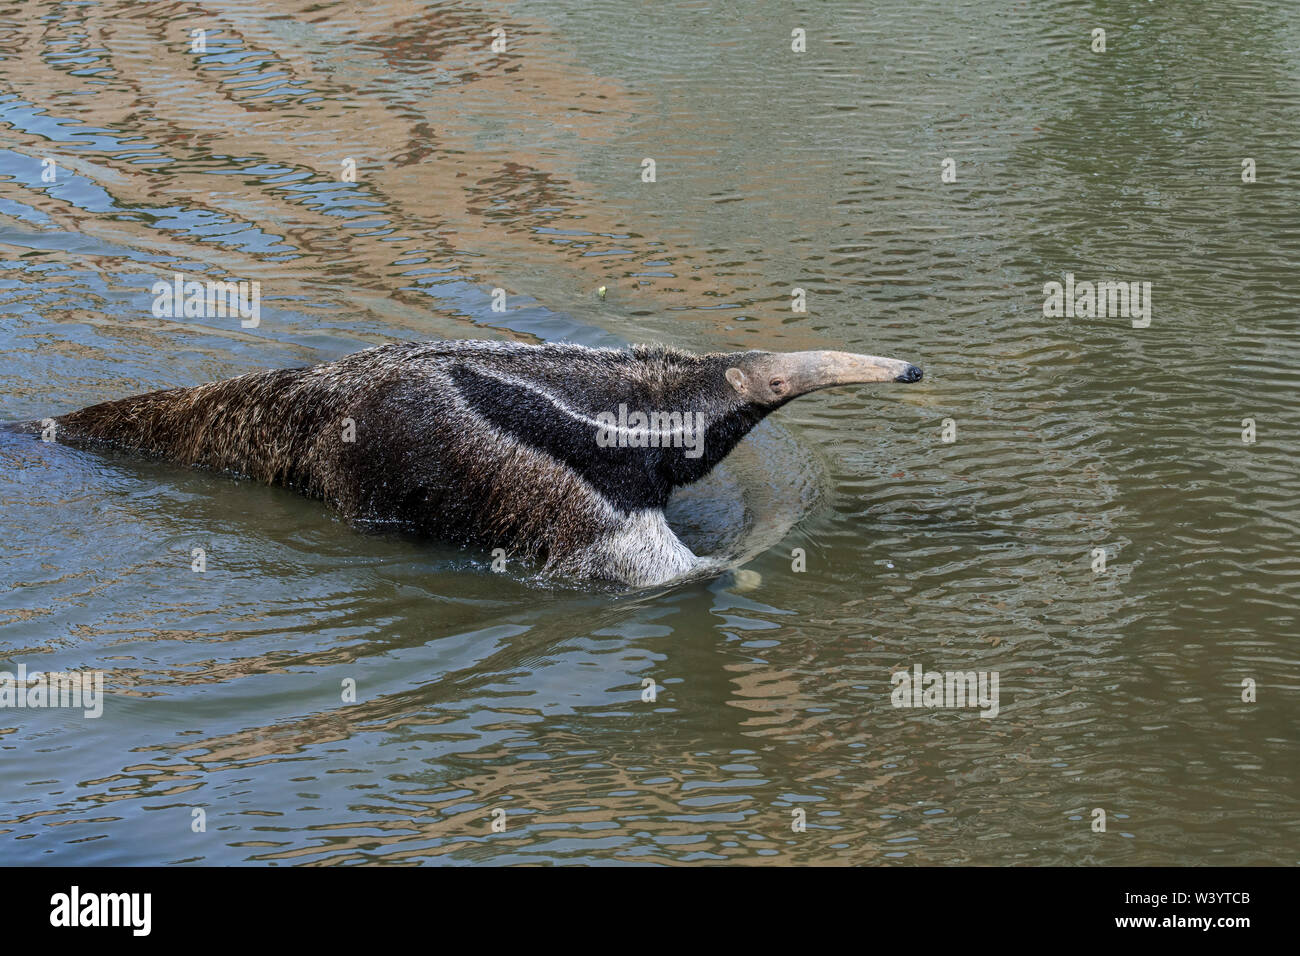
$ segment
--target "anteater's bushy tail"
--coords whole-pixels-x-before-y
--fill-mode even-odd
[[[162,390],[98,404],[55,418],[54,439],[74,445],[106,444],[184,465],[241,474],[269,483],[296,485],[319,439],[323,388],[315,387],[311,368],[263,371],[196,387]],[[41,432],[41,422],[22,423],[21,430]]]

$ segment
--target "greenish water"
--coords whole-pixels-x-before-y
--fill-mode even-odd
[[[1300,594],[1298,210],[1300,25],[1285,5],[1246,3],[662,3],[121,3],[0,7],[0,419],[35,418],[142,391],[333,358],[387,340],[470,336],[609,344],[659,340],[694,350],[836,348],[901,357],[926,367],[920,386],[828,391],[790,404],[748,440],[723,470],[674,506],[674,518],[699,540],[738,535],[752,556],[737,573],[648,594],[592,593],[489,567],[486,556],[357,532],[315,504],[278,489],[0,434],[0,669],[104,671],[103,717],[70,709],[0,710],[0,863],[513,863],[1294,864],[1298,855],[1296,634]],[[153,316],[151,285],[173,275],[261,282],[261,322]],[[1000,712],[893,707],[891,673],[915,667],[998,673]],[[1082,279],[1151,282],[1149,327],[1118,316],[1045,316],[1044,283]],[[207,29],[207,52],[190,52],[190,30]],[[506,29],[506,53],[488,51],[495,26]],[[790,52],[792,29],[807,31],[807,53]],[[808,312],[791,311],[792,288],[807,290]]]

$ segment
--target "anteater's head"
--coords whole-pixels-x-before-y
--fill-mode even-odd
[[[755,351],[730,355],[724,377],[735,397],[766,410],[774,409],[801,395],[833,386],[888,382],[914,383],[921,380],[923,373],[921,368],[901,360],[836,351],[811,351],[784,353]]]
[[[653,493],[666,501],[670,489],[703,478],[764,417],[798,396],[833,386],[889,382],[912,383],[922,379],[922,369],[902,360],[835,351],[711,353],[702,357],[654,346],[636,348],[633,353],[644,363],[642,375],[655,394],[649,400],[650,406],[684,411],[684,421],[701,421],[706,427],[693,445],[678,447],[673,442],[643,449],[635,463],[628,461],[628,471],[660,480]]]

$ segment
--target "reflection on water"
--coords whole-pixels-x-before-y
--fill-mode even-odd
[[[673,0],[650,11],[617,3],[108,2],[0,8],[0,419],[36,418],[126,394],[332,358],[395,338],[498,337],[605,345],[660,340],[695,350],[837,348],[910,358],[928,371],[917,387],[834,391],[795,402],[753,434],[720,472],[673,503],[672,520],[701,551],[737,554],[746,572],[630,596],[489,571],[483,556],[356,530],[293,493],[0,433],[0,670],[103,670],[110,695],[98,722],[64,710],[0,710],[0,860],[7,863],[693,862],[1294,863],[1296,858],[1297,384],[1295,179],[1300,27],[1274,5],[910,4],[735,5]],[[914,665],[1001,674],[1000,716],[891,707],[891,673]],[[1042,286],[1064,275],[1152,282],[1153,323],[1043,316]],[[152,315],[150,286],[175,274],[262,283],[262,323]],[[1109,50],[1093,55],[1086,38],[1105,20]],[[808,31],[807,53],[788,52],[793,27]],[[1092,808],[1107,809],[1109,832],[1091,833]],[[790,311],[792,288],[807,290],[808,313]],[[1256,159],[1258,182],[1241,183],[1242,158]]]

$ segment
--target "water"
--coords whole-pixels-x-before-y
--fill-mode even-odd
[[[61,709],[0,712],[0,862],[333,864],[365,862],[1288,864],[1297,862],[1297,610],[1300,606],[1297,305],[1300,25],[1285,6],[1255,2],[1194,4],[773,3],[552,4],[208,2],[202,3],[25,3],[0,9],[0,419],[38,418],[126,394],[322,360],[388,340],[470,336],[606,344],[659,340],[695,350],[836,348],[898,356],[926,367],[923,384],[830,391],[788,405],[673,513],[695,542],[749,553],[739,572],[647,594],[587,591],[488,568],[485,557],[357,530],[286,491],[0,433],[0,670],[102,669],[109,693],[99,720]],[[173,275],[262,282],[262,323],[152,316],[150,285]],[[915,666],[1000,674],[1000,713],[891,707],[891,672]],[[1065,275],[1152,282],[1152,322],[1043,316],[1043,285]],[[489,53],[494,26],[506,28],[507,53]],[[793,287],[808,290],[808,313],[790,311]],[[207,29],[205,54],[188,50],[191,29]],[[789,52],[793,28],[807,30],[807,53]],[[1108,30],[1105,54],[1088,49],[1095,26]]]

